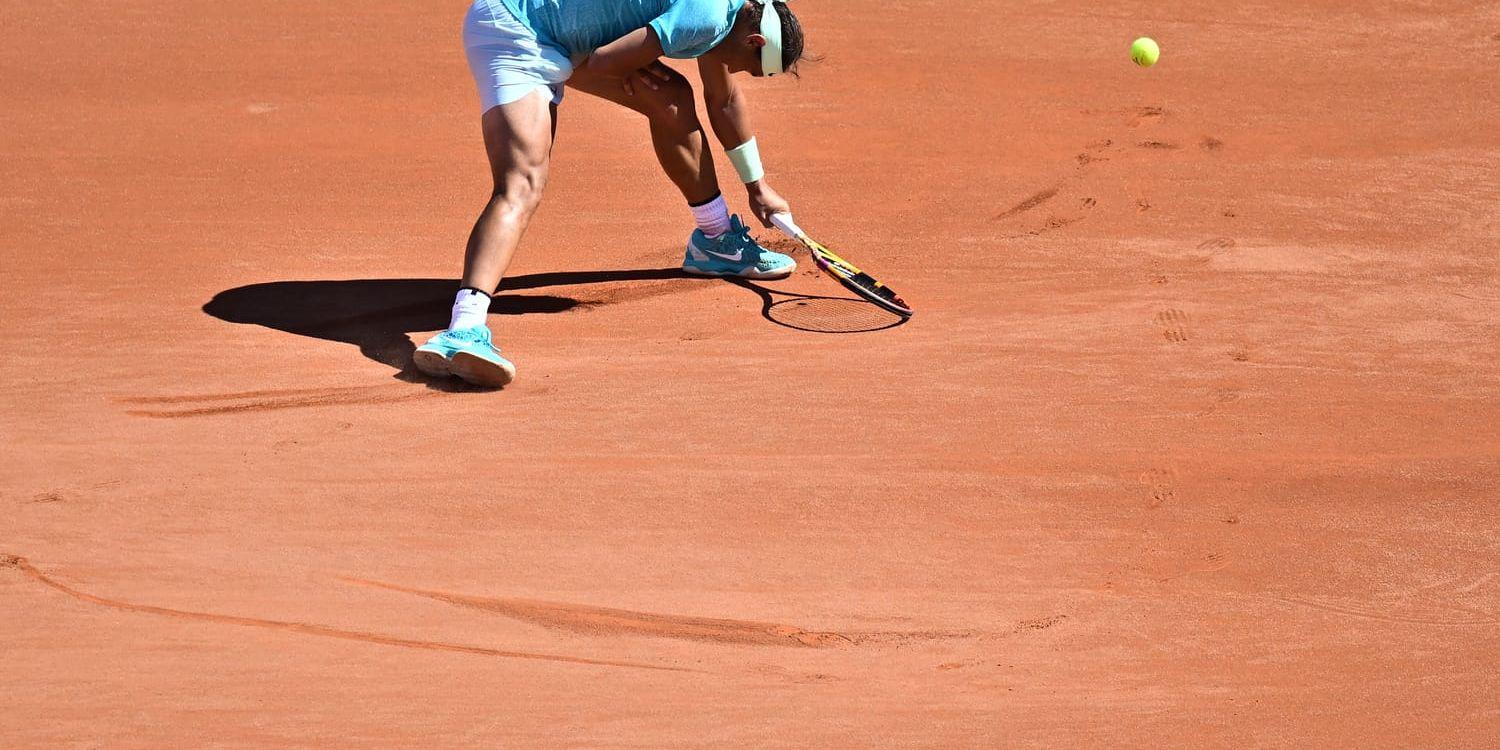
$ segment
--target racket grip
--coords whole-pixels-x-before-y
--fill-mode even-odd
[[[775,213],[770,216],[771,223],[778,229],[794,239],[800,239],[806,236],[805,232],[796,224],[791,213]]]

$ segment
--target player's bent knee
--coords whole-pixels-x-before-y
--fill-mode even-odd
[[[663,84],[662,88],[652,92],[652,96],[644,112],[655,125],[685,132],[694,132],[700,128],[697,116],[693,89],[686,79],[682,79]]]
[[[502,212],[528,216],[540,205],[547,180],[547,171],[545,167],[514,169],[496,186],[491,200]]]

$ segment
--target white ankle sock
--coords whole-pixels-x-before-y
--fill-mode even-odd
[[[730,217],[722,193],[707,203],[696,206],[690,206],[699,229],[710,238],[717,238],[730,230]]]
[[[459,291],[452,309],[452,314],[449,330],[457,330],[486,325],[488,312],[491,301],[491,297],[474,289],[466,288]]]

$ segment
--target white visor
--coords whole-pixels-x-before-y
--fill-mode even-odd
[[[760,31],[767,41],[766,45],[761,49],[762,58],[763,74],[767,76],[773,76],[784,72],[783,57],[783,42],[781,20],[778,12],[775,7],[773,0],[762,0],[763,13]]]

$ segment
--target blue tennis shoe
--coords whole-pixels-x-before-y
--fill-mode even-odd
[[[761,247],[750,235],[750,231],[737,216],[732,216],[730,231],[717,238],[709,238],[700,230],[694,230],[688,243],[682,269],[689,274],[705,276],[738,277],[752,279],[773,279],[788,276],[796,269],[796,263],[791,257]]]
[[[485,387],[500,388],[512,382],[516,374],[516,367],[501,355],[500,350],[493,345],[489,329],[483,325],[470,328],[443,331],[416,349],[412,359],[418,370],[432,377],[456,376],[469,383]]]

